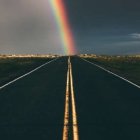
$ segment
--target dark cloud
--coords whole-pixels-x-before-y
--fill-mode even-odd
[[[111,54],[111,53],[116,54],[120,53],[125,54],[125,50],[126,50],[126,54],[131,53],[136,53],[140,52],[140,42],[134,43],[134,34],[132,38],[129,34],[140,33],[140,7],[140,1],[138,0],[85,0],[75,0],[77,1],[71,0],[67,0],[65,1],[68,11],[70,12],[68,12],[70,19],[71,25],[73,29],[76,40],[77,46],[80,52],[90,53],[94,53]]]
[[[139,53],[140,51],[139,32],[140,34],[140,1],[138,0],[64,0],[65,3],[70,23],[73,33],[78,51],[81,53],[122,54],[135,53]],[[48,2],[50,0],[0,0],[0,53],[63,53],[60,36],[56,26],[54,23],[53,14],[50,9]]]

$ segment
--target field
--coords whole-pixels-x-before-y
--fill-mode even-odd
[[[44,63],[50,60],[52,58],[29,58],[31,57],[27,58],[16,58],[12,57],[14,58],[2,57],[4,58],[0,58],[0,86],[6,83],[11,80],[12,80],[21,75],[26,73],[27,72],[28,72],[34,68],[37,68],[35,67],[39,66]]]
[[[97,57],[93,56],[95,57],[86,57],[86,59],[99,65],[102,66],[107,69],[125,78],[126,78],[131,81],[139,85],[140,85],[140,57],[132,56],[95,56]]]

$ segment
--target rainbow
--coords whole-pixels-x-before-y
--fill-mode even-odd
[[[63,0],[49,0],[51,6],[54,13],[57,25],[61,36],[62,42],[63,47],[65,54],[70,55],[76,54],[76,52],[74,40],[72,32],[70,26],[66,10]]]

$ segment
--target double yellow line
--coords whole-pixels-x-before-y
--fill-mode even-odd
[[[72,126],[73,136],[73,140],[79,140],[78,127],[77,118],[76,107],[75,100],[74,91],[73,82],[72,71],[72,67],[70,59],[70,56],[68,59],[68,65],[67,78],[66,91],[65,106],[64,120],[63,135],[63,140],[68,140],[69,128],[70,124],[69,123],[70,116],[69,118],[70,114],[70,111],[69,106],[70,102],[69,102],[70,100],[70,96],[71,98],[72,114]]]

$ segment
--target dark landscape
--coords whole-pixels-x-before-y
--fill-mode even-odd
[[[94,63],[99,65],[102,66],[108,70],[109,70],[117,74],[118,74],[123,77],[139,85],[140,85],[140,56],[135,55],[129,56],[130,55],[122,56],[114,56],[104,55],[100,55],[102,56],[91,57],[93,56],[89,57],[83,57],[85,58],[91,62],[95,62]]]
[[[140,0],[0,0],[0,140],[140,140]]]
[[[63,56],[42,67],[36,71],[14,82],[0,90],[0,138],[4,140],[23,140],[27,139],[42,140],[48,139],[53,140],[62,139],[63,135],[63,128],[65,127],[64,121],[65,103],[67,77],[68,63],[71,62],[71,67],[73,79],[73,88],[75,96],[75,105],[76,107],[78,124],[73,124],[72,118],[73,114],[71,100],[71,94],[69,101],[69,122],[66,127],[69,127],[68,132],[68,138],[73,140],[74,133],[72,127],[76,125],[78,128],[78,133],[76,133],[80,140],[92,139],[101,140],[118,140],[118,139],[122,140],[126,139],[131,140],[140,139],[140,133],[139,135],[140,125],[140,89],[129,83],[83,60],[82,58],[91,62],[94,62],[118,73],[118,69],[113,67],[112,63],[116,63],[119,68],[123,66],[122,63],[131,68],[133,74],[133,66],[135,63],[135,67],[139,72],[139,62],[137,58],[132,59],[123,57],[119,58],[108,56],[106,57],[111,59],[108,62],[104,57],[98,58],[88,58],[75,56],[71,56],[68,62],[69,57]],[[13,78],[16,78],[25,71],[21,71],[21,68],[28,71],[43,63],[50,61],[52,59],[37,58],[15,59],[4,59],[5,64],[1,63],[5,68],[4,73],[5,75],[11,73],[12,66],[14,69],[14,74],[19,73]],[[131,76],[130,70],[128,70],[127,74]],[[6,61],[9,66],[7,69]],[[136,79],[132,77],[137,81],[139,74]],[[7,78],[7,82],[11,80]],[[26,64],[22,66],[21,64]]]
[[[13,80],[19,76],[20,76],[26,73],[40,65],[43,64],[48,61],[52,60],[52,58],[40,58],[35,57],[33,58],[29,57],[25,58],[15,57],[8,58],[10,57],[1,57],[0,60],[0,86],[1,86],[7,82],[10,82],[8,81]]]

